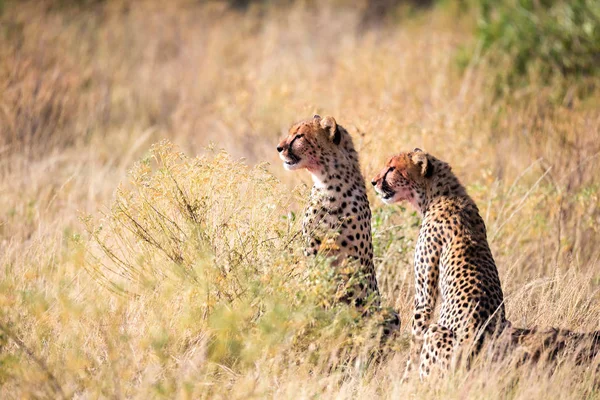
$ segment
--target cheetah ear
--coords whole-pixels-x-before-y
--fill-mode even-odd
[[[413,151],[412,160],[413,162],[420,170],[421,175],[426,178],[430,178],[433,174],[434,168],[427,154],[418,148]]]
[[[317,114],[316,113],[313,117],[313,119],[317,119],[320,120],[321,118],[321,116]]]
[[[327,116],[322,119],[320,123],[321,127],[329,133],[329,136],[333,143],[337,145],[341,143],[341,133],[336,122],[334,118],[330,116]]]

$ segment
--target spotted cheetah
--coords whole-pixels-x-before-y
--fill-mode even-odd
[[[408,200],[423,218],[414,258],[415,276],[415,297],[411,351],[403,379],[407,379],[413,364],[420,360],[419,372],[422,379],[428,376],[434,368],[445,371],[466,343],[471,343],[471,355],[480,350],[483,339],[493,333],[493,343],[490,349],[492,358],[497,359],[509,354],[515,356],[519,362],[544,360],[551,361],[559,354],[572,357],[578,363],[588,362],[600,353],[600,332],[581,333],[555,328],[516,328],[506,319],[501,286],[496,266],[487,241],[485,225],[474,202],[468,195],[448,164],[416,148],[413,152],[404,153],[391,157],[384,168],[371,182],[385,203],[390,204]],[[437,324],[432,324],[431,319],[440,289],[442,298],[440,316]]]
[[[371,214],[364,179],[360,169],[358,156],[349,133],[330,116],[322,117],[316,114],[313,118],[294,124],[289,130],[288,135],[277,145],[277,150],[286,170],[306,169],[310,172],[314,183],[303,221],[303,234],[306,244],[306,252],[309,256],[321,253],[334,258],[333,265],[340,270],[350,260],[355,260],[360,266],[358,283],[346,286],[339,300],[349,303],[366,312],[370,309],[380,310],[380,296],[373,261],[373,251],[371,235]],[[391,313],[387,318],[384,334],[399,328],[400,322],[397,312],[386,310]]]
[[[404,375],[405,380],[413,365],[420,359],[419,373],[422,379],[428,376],[433,368],[446,369],[460,352],[454,351],[469,344],[479,347],[483,333],[495,332],[506,324],[502,290],[498,272],[487,241],[485,224],[476,205],[452,171],[448,164],[418,149],[411,152],[399,154],[390,158],[383,169],[371,182],[385,203],[391,204],[406,200],[422,215],[422,221],[414,258],[415,280],[415,293],[411,348],[411,353]],[[437,324],[431,322],[438,295],[441,290],[441,310]]]

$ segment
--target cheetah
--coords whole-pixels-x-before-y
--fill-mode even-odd
[[[486,236],[486,227],[477,207],[448,164],[419,149],[399,154],[390,158],[383,169],[371,182],[385,203],[390,204],[407,200],[423,216],[414,258],[415,278],[415,294],[411,349],[403,379],[406,380],[414,364],[420,361],[419,372],[421,379],[427,378],[433,370],[444,371],[460,356],[460,348],[469,343],[470,356],[480,350],[483,339],[490,336],[494,339],[490,351],[493,360],[509,354],[516,355],[519,362],[544,360],[551,361],[559,354],[572,356],[577,363],[589,362],[600,353],[600,332],[581,333],[555,328],[515,328],[506,318],[500,279]],[[440,290],[442,299],[438,324],[430,323]]]
[[[333,265],[340,270],[351,259],[359,264],[359,283],[346,285],[339,300],[351,304],[367,314],[372,308],[381,312],[381,297],[379,292],[373,260],[373,250],[371,234],[371,212],[366,192],[365,182],[361,172],[358,157],[351,137],[345,128],[337,124],[332,116],[321,117],[316,114],[313,118],[294,124],[286,136],[276,148],[285,168],[289,170],[305,169],[309,171],[314,183],[311,192],[309,202],[305,211],[302,229],[306,247],[304,252],[308,255],[324,254],[333,258]],[[384,336],[399,328],[401,322],[396,312],[387,310],[388,314],[384,329]]]
[[[403,379],[406,380],[413,365],[420,361],[419,374],[422,380],[429,375],[433,369],[446,370],[459,355],[458,348],[466,348],[468,344],[480,346],[482,334],[496,332],[504,327],[506,323],[502,289],[497,269],[486,236],[486,227],[477,207],[455,175],[448,164],[417,148],[411,152],[399,154],[390,158],[383,169],[371,182],[385,203],[390,204],[407,200],[423,216],[414,258],[415,280],[415,294],[410,355]],[[441,308],[437,324],[431,322],[439,292],[441,292]]]

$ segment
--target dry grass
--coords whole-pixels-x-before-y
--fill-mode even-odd
[[[450,162],[482,209],[505,291],[508,317],[517,325],[567,327],[578,330],[600,330],[600,209],[600,124],[598,92],[581,102],[572,91],[558,103],[547,88],[533,84],[492,103],[490,71],[504,66],[481,62],[460,73],[455,66],[458,48],[471,40],[469,18],[440,7],[371,31],[359,31],[361,13],[334,2],[316,7],[300,2],[289,8],[252,8],[245,13],[232,12],[218,3],[179,2],[166,4],[114,2],[83,8],[55,8],[32,1],[6,7],[0,19],[0,217],[0,392],[2,398],[56,397],[309,398],[441,397],[464,398],[597,398],[594,371],[565,362],[550,375],[544,366],[515,368],[509,363],[482,363],[438,381],[401,383],[412,300],[411,258],[419,219],[403,207],[384,207],[371,193],[377,268],[386,303],[400,310],[404,333],[393,356],[379,365],[365,365],[364,326],[343,305],[325,310],[318,305],[326,267],[322,260],[304,261],[296,239],[299,226],[292,213],[302,209],[308,177],[283,172],[274,149],[283,128],[315,112],[332,115],[353,134],[368,178],[390,153],[419,146]],[[149,151],[151,144],[166,138],[178,144],[188,157],[164,143]],[[211,141],[231,155],[204,149]]]

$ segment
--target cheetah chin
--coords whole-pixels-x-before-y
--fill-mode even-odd
[[[402,199],[398,192],[392,189],[384,182],[379,186],[374,184],[374,188],[376,192],[380,197],[382,201],[386,204],[393,204],[398,202],[402,200]]]
[[[301,159],[294,155],[290,153],[289,156],[291,157],[286,157],[281,154],[280,153],[280,157],[283,162],[284,168],[289,171],[296,170],[301,168]]]
[[[385,204],[392,204],[398,201],[399,200],[395,198],[397,193],[391,190],[380,190],[377,188],[375,188],[376,191],[380,196],[382,200]]]

